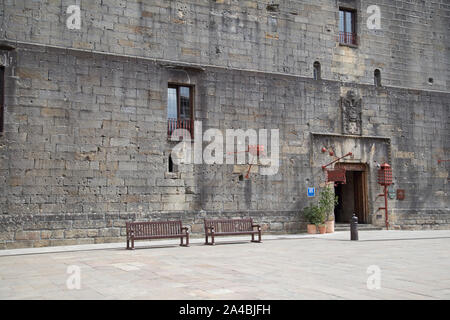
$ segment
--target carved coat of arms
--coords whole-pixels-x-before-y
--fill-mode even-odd
[[[342,118],[343,124],[343,134],[362,135],[361,126],[362,100],[360,96],[355,93],[356,92],[349,90],[345,97],[341,97]]]

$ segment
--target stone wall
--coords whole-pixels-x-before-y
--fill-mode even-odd
[[[373,84],[374,70],[378,68],[382,73],[382,80],[385,85],[440,90],[448,90],[450,86],[450,57],[448,23],[450,8],[447,0],[422,1],[342,0],[286,0],[282,1],[256,0],[243,1],[233,0],[154,0],[150,1],[128,0],[78,0],[34,1],[17,0],[3,2],[2,7],[4,14],[0,30],[0,38],[11,40],[112,53],[227,67],[293,74],[312,78],[314,60],[322,64],[322,75],[326,79],[367,84]],[[358,48],[338,45],[339,6],[357,10]],[[68,30],[65,22],[70,15],[66,13],[68,5],[79,4],[81,9],[81,30]],[[366,27],[370,14],[367,10],[370,5],[378,5],[381,11],[381,30],[370,30]],[[270,9],[269,3],[279,4],[278,9]],[[428,85],[429,77],[434,79],[433,86]]]
[[[448,164],[436,162],[449,156],[449,52],[447,28],[449,7],[442,1],[406,1],[393,4],[376,1],[382,9],[382,23],[391,26],[381,31],[367,31],[364,23],[359,24],[361,41],[358,49],[337,45],[337,10],[339,5],[357,8],[362,22],[369,1],[282,1],[279,12],[267,11],[267,1],[152,1],[151,5],[143,2],[103,0],[81,2],[83,23],[80,32],[65,29],[66,1],[37,2],[25,1],[4,1],[0,6],[3,10],[0,32],[0,64],[6,67],[5,132],[0,135],[0,248],[123,241],[125,221],[134,220],[181,219],[197,236],[202,234],[202,217],[233,217],[250,216],[263,225],[265,232],[300,232],[306,227],[300,211],[312,201],[306,194],[307,187],[322,188],[325,178],[321,166],[333,159],[319,151],[327,143],[339,156],[351,151],[355,154],[345,162],[364,163],[369,167],[369,202],[371,223],[383,226],[384,218],[377,209],[383,201],[375,196],[382,191],[376,182],[376,164],[386,160],[393,165],[395,188],[406,190],[406,200],[390,200],[391,220],[395,228],[446,228],[450,227]],[[280,168],[275,176],[258,175],[259,167],[254,166],[249,179],[239,179],[248,166],[180,164],[175,174],[168,173],[168,157],[175,144],[167,138],[167,88],[169,83],[193,84],[195,120],[202,122],[203,129],[280,129]],[[352,136],[343,131],[342,99],[350,90],[361,97],[361,133]],[[322,64],[323,81],[312,80],[312,63],[318,59]],[[372,77],[375,66],[382,69],[383,87],[375,88]],[[426,84],[428,77],[434,77],[434,86]]]
[[[309,203],[306,193],[306,187],[323,185],[324,177],[320,167],[331,159],[325,155],[317,155],[319,146],[313,146],[311,137],[314,132],[330,133],[342,138],[340,98],[346,90],[354,90],[362,96],[362,136],[356,139],[370,142],[371,136],[388,136],[389,149],[377,148],[381,153],[371,153],[362,148],[350,161],[361,161],[370,165],[371,207],[376,208],[375,195],[381,190],[375,182],[376,168],[372,160],[392,160],[396,187],[406,189],[406,200],[390,202],[397,225],[401,227],[404,221],[410,226],[413,216],[416,228],[432,219],[432,224],[449,225],[448,171],[444,164],[437,166],[437,160],[448,154],[448,94],[360,85],[346,85],[333,81],[314,81],[307,78],[212,68],[204,70],[177,70],[152,61],[33,46],[18,46],[16,50],[8,52],[7,85],[5,133],[0,137],[0,170],[2,182],[0,195],[2,247],[87,243],[120,240],[125,221],[136,219],[157,219],[180,218],[196,232],[201,232],[201,217],[238,216],[253,216],[257,222],[265,224],[265,232],[299,231],[304,229],[304,222],[298,212]],[[239,180],[239,172],[234,165],[181,165],[175,178],[167,173],[167,158],[174,144],[167,138],[167,86],[169,82],[189,83],[195,86],[195,119],[202,122],[203,128],[268,129],[279,128],[280,132],[280,170],[275,176],[263,176],[253,172],[250,179]],[[337,153],[346,153],[349,143],[332,142]],[[440,213],[438,220],[428,213],[430,208]],[[373,211],[373,224],[383,223]]]

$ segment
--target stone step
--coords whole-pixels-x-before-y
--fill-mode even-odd
[[[378,226],[376,226],[369,224],[358,224],[358,230],[361,231],[366,231],[383,230],[383,228]],[[335,231],[350,231],[350,224],[340,223],[336,224],[335,225]]]

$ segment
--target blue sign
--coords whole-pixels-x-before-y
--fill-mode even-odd
[[[308,197],[315,197],[315,188],[313,187],[309,188],[307,190]]]

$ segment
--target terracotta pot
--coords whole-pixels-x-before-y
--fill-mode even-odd
[[[334,220],[330,221],[327,221],[326,224],[326,232],[329,233],[334,233],[335,225],[335,224]]]
[[[307,227],[307,233],[310,234],[315,234],[317,233],[317,229],[316,225],[312,224],[308,224]]]
[[[320,234],[324,234],[326,233],[327,229],[326,225],[320,225],[318,226],[319,232]]]

